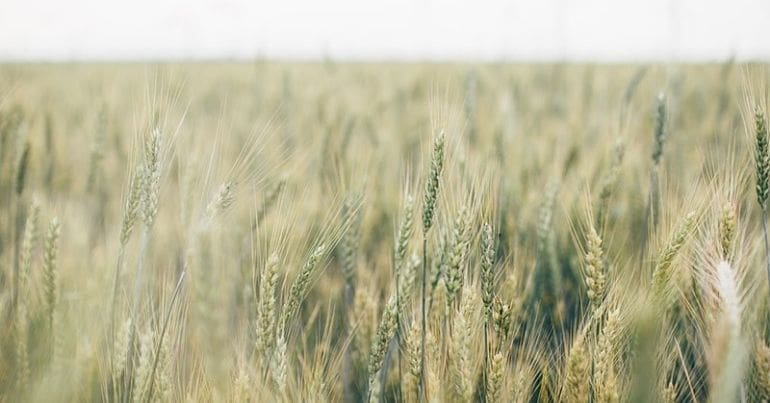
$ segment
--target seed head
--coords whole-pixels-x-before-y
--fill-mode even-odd
[[[695,227],[696,219],[695,212],[687,214],[672,237],[658,256],[653,273],[653,291],[656,304],[660,307],[665,307],[669,301],[672,288],[671,282],[673,277],[672,268],[673,261],[679,251],[683,246]]]
[[[394,253],[394,259],[397,270],[403,265],[406,255],[409,241],[412,236],[414,219],[413,218],[414,200],[411,196],[407,196],[404,207],[401,224],[400,223],[396,239],[396,243]]]
[[[48,318],[50,324],[52,324],[54,311],[57,299],[56,272],[58,249],[58,242],[60,230],[60,226],[58,218],[54,217],[51,221],[45,238],[44,261],[44,284]]]
[[[494,294],[494,280],[495,240],[492,228],[487,222],[482,226],[481,243],[481,285],[482,291],[481,295],[485,314],[485,320],[490,321],[492,312],[492,305]]]
[[[589,230],[587,238],[587,250],[585,258],[585,280],[588,290],[588,297],[594,312],[598,311],[600,305],[604,298],[606,278],[605,269],[603,258],[602,241],[593,226],[589,224]]]
[[[655,166],[659,165],[663,152],[664,143],[665,143],[667,135],[666,130],[667,110],[666,103],[666,98],[664,94],[660,93],[657,99],[657,103],[655,121],[654,140],[654,148],[652,158]]]
[[[435,208],[438,196],[440,180],[440,177],[443,170],[444,161],[445,135],[442,130],[434,139],[430,167],[428,176],[426,180],[423,208],[423,232],[427,233],[432,226],[435,213]]]
[[[731,253],[732,249],[732,245],[735,237],[736,223],[737,221],[735,209],[735,205],[731,202],[725,202],[720,213],[719,224],[719,234],[721,250],[723,259],[727,259]]]
[[[152,227],[158,212],[161,168],[160,153],[160,131],[155,129],[146,138],[144,146],[144,155],[142,179],[141,215],[143,221],[147,227]]]
[[[358,250],[360,241],[361,221],[362,217],[361,210],[361,195],[356,195],[347,198],[343,206],[343,219],[349,225],[340,242],[339,249],[341,264],[341,271],[346,284],[352,288],[355,280],[355,271],[357,262]]]
[[[580,403],[589,401],[590,369],[591,362],[582,335],[578,334],[573,342],[572,347],[569,352],[567,362],[563,393],[563,401],[573,403]]]
[[[755,148],[756,178],[756,186],[757,200],[762,209],[765,210],[767,206],[768,195],[770,191],[770,150],[768,144],[768,131],[764,112],[757,107],[755,110],[755,129],[756,139]]]
[[[231,181],[226,181],[221,185],[214,198],[211,200],[206,209],[206,214],[208,219],[211,220],[226,213],[235,201],[235,183]]]
[[[30,149],[30,143],[26,142],[20,160],[17,167],[16,178],[16,186],[15,190],[17,195],[21,195],[24,189],[29,165]]]
[[[262,272],[260,278],[257,315],[257,323],[256,352],[264,359],[269,358],[269,353],[275,344],[276,330],[276,300],[275,291],[278,278],[279,259],[277,254],[273,253],[268,259]]]
[[[305,263],[302,269],[293,283],[289,292],[289,298],[284,308],[282,320],[283,326],[287,326],[289,321],[296,312],[305,296],[310,285],[311,279],[326,251],[325,245],[321,244],[315,248]]]
[[[464,265],[470,244],[471,226],[469,209],[466,206],[462,207],[455,220],[452,236],[453,236],[453,245],[449,250],[448,257],[446,279],[446,283],[448,302],[451,305],[463,285],[464,279]]]

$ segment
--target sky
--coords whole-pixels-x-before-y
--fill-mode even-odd
[[[280,59],[387,60],[420,61],[424,60],[487,61],[593,61],[616,62],[655,61],[717,61],[729,59],[770,61],[770,0],[636,0],[477,0],[469,1],[447,0],[166,0],[0,0],[0,61],[172,60],[240,59],[269,58]]]

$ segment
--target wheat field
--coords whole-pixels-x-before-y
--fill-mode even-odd
[[[759,65],[648,65],[364,64],[254,62],[256,63],[0,65],[0,402],[221,402],[770,402],[770,251],[767,246],[767,204],[770,173],[767,126],[769,70]]]

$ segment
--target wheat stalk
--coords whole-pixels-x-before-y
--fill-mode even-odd
[[[423,212],[422,216],[423,232],[422,280],[421,295],[421,353],[422,351],[420,378],[420,392],[424,400],[429,400],[426,392],[428,387],[425,369],[425,348],[427,329],[427,277],[427,235],[433,224],[441,174],[443,170],[444,162],[445,134],[442,130],[434,139],[429,172],[426,181],[423,205]]]
[[[384,308],[382,314],[374,339],[371,345],[368,363],[368,382],[369,388],[368,392],[370,400],[376,391],[375,387],[377,383],[378,374],[382,368],[386,353],[391,340],[395,335],[397,327],[397,317],[399,309],[398,301],[396,298],[397,292],[402,298],[410,294],[414,283],[415,276],[414,269],[421,263],[417,261],[405,269],[398,287],[399,289],[393,291]]]

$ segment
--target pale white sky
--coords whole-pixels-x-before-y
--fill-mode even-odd
[[[380,0],[217,0],[0,0],[0,60],[185,59],[270,57],[277,58],[299,58],[433,60],[506,60],[659,61],[722,60],[734,56],[742,60],[770,60],[770,0],[512,0]]]

